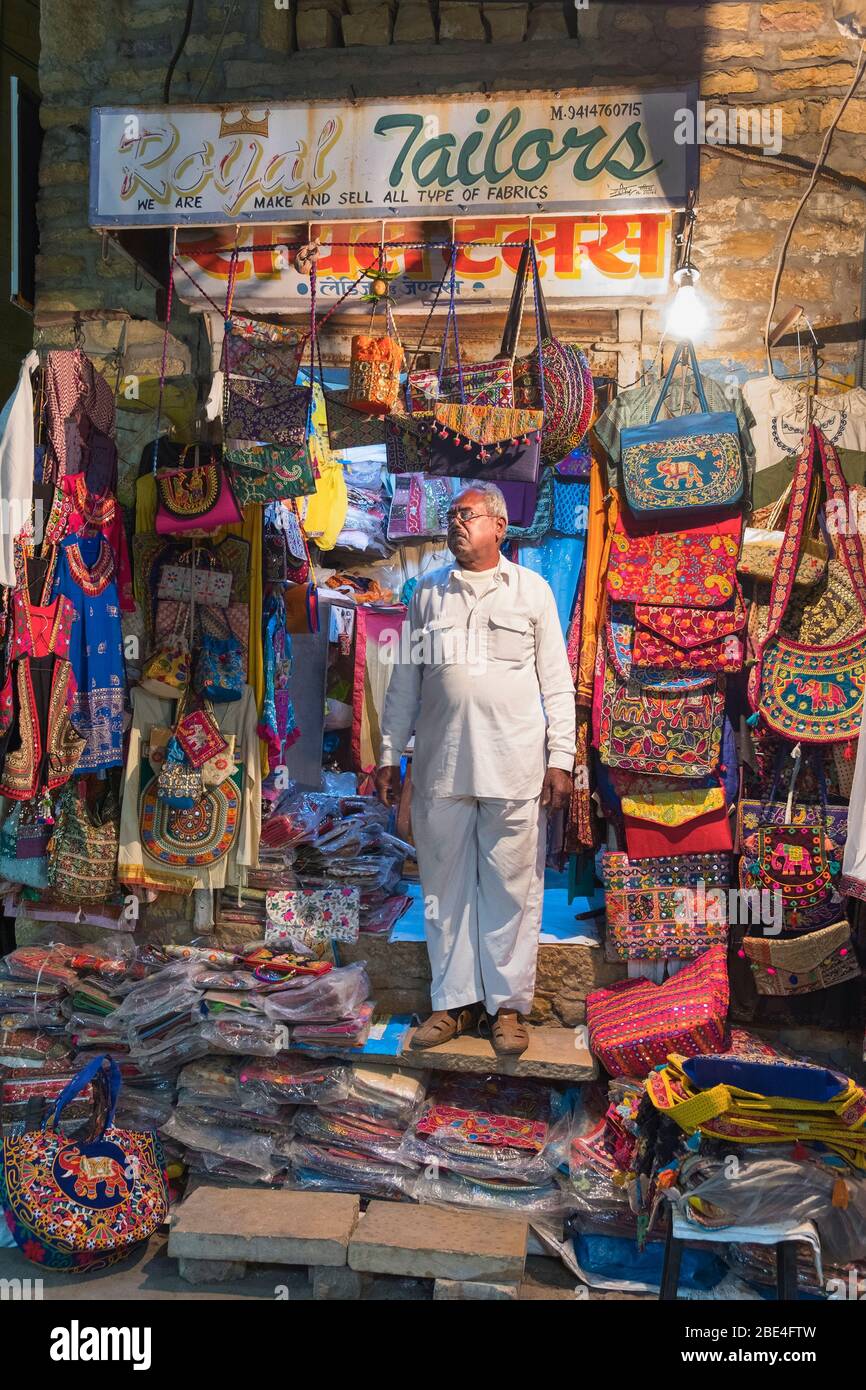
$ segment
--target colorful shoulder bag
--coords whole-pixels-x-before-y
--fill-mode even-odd
[[[789,740],[818,744],[833,744],[857,740],[861,726],[866,675],[866,574],[861,536],[840,531],[836,539],[837,554],[843,561],[865,624],[858,633],[832,646],[820,647],[781,635],[782,621],[791,596],[804,536],[808,507],[816,466],[823,475],[827,499],[840,507],[847,507],[847,488],[837,452],[813,424],[805,449],[797,461],[783,543],[771,588],[768,627],[748,683],[751,707],[769,729]]]
[[[607,580],[607,586],[611,599],[644,605],[671,605],[681,608],[720,608],[731,603],[737,590],[736,572],[742,529],[742,517],[735,515],[710,524],[660,531],[657,523],[637,522],[620,507],[611,540]]]
[[[861,971],[852,942],[850,924],[843,920],[792,939],[784,940],[762,937],[744,937],[740,952],[750,963],[757,992],[762,995],[793,996],[828,988],[860,976]]]
[[[727,939],[726,892],[712,890],[727,890],[731,876],[730,856],[723,854],[694,854],[632,859],[618,851],[606,851],[602,857],[602,874],[605,890],[608,952],[615,959],[692,959]]]
[[[91,1272],[108,1266],[136,1252],[167,1221],[168,1203],[162,1153],[155,1133],[115,1129],[114,1115],[121,1082],[119,1067],[109,1056],[96,1056],[79,1072],[58,1097],[51,1124],[3,1140],[0,1173],[0,1201],[10,1233],[25,1257],[42,1268],[77,1273]],[[57,1129],[63,1110],[93,1082],[94,1116],[86,1137],[72,1140]]]
[[[680,342],[677,347],[648,425],[625,427],[621,432],[622,481],[629,508],[636,517],[647,517],[662,513],[673,517],[737,506],[743,494],[744,474],[738,422],[734,412],[709,412],[692,342]],[[686,355],[691,365],[701,412],[660,421],[658,415],[669,391],[677,365]]]
[[[181,467],[159,469],[156,473],[157,501],[155,528],[158,535],[169,535],[191,533],[206,533],[227,525],[239,523],[242,519],[226,468],[217,458],[214,450],[209,449],[204,460],[200,458],[200,445],[194,447],[194,460],[191,466],[186,464],[189,448],[182,450]]]

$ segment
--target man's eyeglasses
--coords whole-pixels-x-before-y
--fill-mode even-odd
[[[463,523],[467,523],[472,520],[477,518],[492,515],[488,512],[476,512],[466,507],[462,507],[447,510],[446,519],[449,527],[457,520]]]

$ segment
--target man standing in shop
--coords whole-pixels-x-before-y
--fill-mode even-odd
[[[546,580],[500,554],[508,516],[502,491],[493,484],[464,489],[448,512],[448,544],[455,562],[422,579],[412,595],[399,657],[386,696],[382,721],[382,755],[375,782],[382,802],[393,805],[400,793],[400,759],[414,729],[412,772],[412,825],[425,904],[425,929],[431,966],[433,1014],[413,1033],[412,1047],[432,1047],[489,1022],[494,1047],[501,1055],[520,1055],[529,1044],[523,1017],[532,1007],[543,894],[547,815],[568,803],[575,750],[574,687],[553,594]]]

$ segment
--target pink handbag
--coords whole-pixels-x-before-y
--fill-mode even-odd
[[[242,517],[225,467],[210,450],[204,461],[199,458],[196,445],[196,457],[191,467],[186,466],[187,449],[183,450],[181,467],[161,469],[156,472],[157,502],[155,529],[158,534],[208,533],[227,525],[241,523]]]
[[[625,980],[587,996],[586,1013],[591,1049],[612,1076],[645,1077],[672,1052],[686,1057],[728,1051],[730,1042],[726,1026],[729,995],[725,945],[716,945],[658,986],[649,980]]]

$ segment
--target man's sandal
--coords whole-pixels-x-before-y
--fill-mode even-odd
[[[529,1035],[527,1027],[517,1012],[512,1010],[500,1010],[491,1021],[491,1038],[493,1047],[498,1056],[520,1056],[529,1047]]]
[[[411,1049],[426,1049],[445,1043],[475,1028],[477,1017],[477,1006],[468,1006],[460,1009],[434,1011],[412,1034],[410,1045]]]

